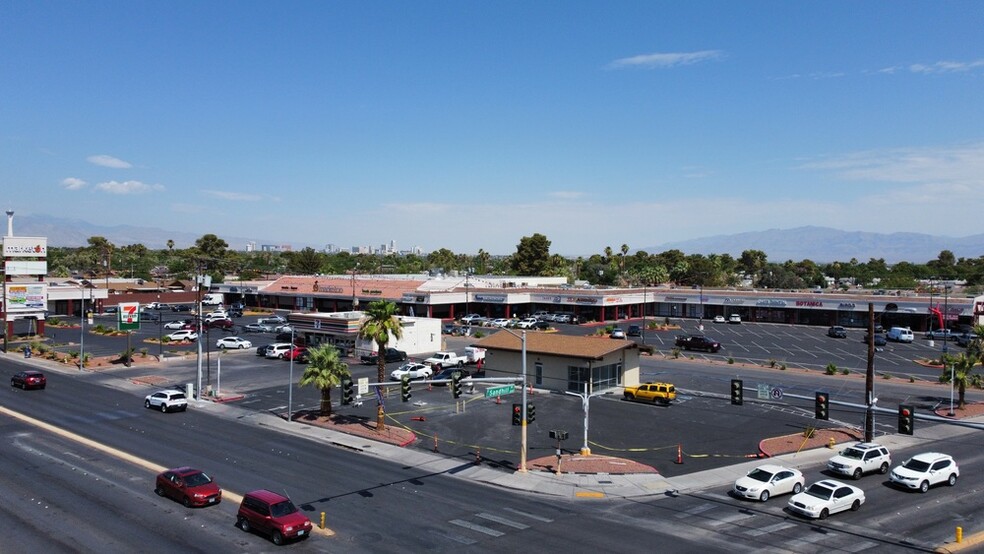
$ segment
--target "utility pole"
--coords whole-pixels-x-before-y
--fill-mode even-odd
[[[874,357],[875,353],[874,344],[874,313],[873,302],[868,302],[868,328],[867,361],[865,385],[865,395],[867,407],[865,413],[865,425],[864,438],[865,442],[871,442],[873,438],[874,415],[873,408],[876,400],[873,396],[874,368]]]

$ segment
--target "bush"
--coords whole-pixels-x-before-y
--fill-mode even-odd
[[[848,375],[850,374],[850,370],[846,368],[845,368],[840,371],[842,375]]]
[[[892,377],[889,373],[885,373],[882,375],[883,379],[891,379]]]
[[[773,358],[769,360],[769,367],[771,368],[775,368],[777,364],[778,363],[776,359]]]
[[[678,348],[673,348],[671,351],[671,356],[675,359],[679,358],[681,354],[681,350]]]
[[[727,363],[730,365],[735,363],[735,362],[734,358],[730,357],[727,359]]]
[[[817,429],[816,428],[811,426],[806,426],[803,433],[804,438],[808,438],[806,439],[812,438],[815,434]]]
[[[779,367],[780,370],[784,371],[788,368],[787,367],[785,363],[781,363]]]
[[[654,347],[651,345],[646,344],[648,345],[640,345],[639,348],[640,353],[645,353],[651,356],[654,352]]]
[[[141,357],[146,358],[148,355],[148,349],[146,348],[142,348],[141,347],[140,352]]]
[[[832,362],[827,364],[825,372],[828,375],[835,375],[837,372],[837,366],[833,363]]]

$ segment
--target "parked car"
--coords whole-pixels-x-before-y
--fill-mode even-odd
[[[430,378],[433,374],[432,368],[424,364],[413,362],[402,365],[402,366],[391,372],[390,377],[393,380],[401,380],[405,375],[410,379],[425,379]]]
[[[974,340],[978,338],[976,334],[970,333],[963,333],[956,336],[954,342],[959,346],[964,347],[968,347]]]
[[[626,335],[629,337],[640,337],[642,334],[642,327],[639,325],[633,324],[629,326]]]
[[[23,390],[34,389],[40,389],[42,390],[46,388],[46,378],[42,372],[34,370],[26,370],[14,374],[11,378],[11,386],[15,387],[19,387]]]
[[[235,326],[234,322],[230,319],[226,318],[224,319],[215,319],[207,322],[207,326],[210,328],[214,328],[226,330],[232,330]]]
[[[274,344],[265,344],[267,345],[262,345],[256,348],[256,355],[265,357],[266,354],[273,345]]]
[[[189,320],[178,320],[174,321],[170,321],[164,324],[164,328],[170,330],[179,330],[184,329],[186,325],[193,322]]]
[[[837,338],[847,338],[847,331],[844,327],[840,326],[833,326],[828,329],[827,334],[828,337]]]
[[[827,479],[812,484],[804,491],[793,496],[789,501],[787,505],[791,511],[810,518],[825,519],[831,514],[847,510],[857,511],[865,501],[865,496],[862,489],[833,480]]]
[[[186,330],[180,330],[169,334],[165,336],[168,340],[172,342],[193,341],[198,339],[198,333],[193,330],[184,329]]]
[[[140,319],[147,321],[160,321],[160,316],[159,312],[150,310],[140,311]]]
[[[431,380],[451,380],[454,372],[460,372],[462,378],[471,375],[466,369],[455,367],[449,367],[443,369],[429,377]],[[447,383],[434,383],[433,386],[443,386]]]
[[[229,337],[224,337],[217,340],[216,347],[222,349],[226,349],[230,348],[235,349],[241,349],[252,348],[252,343],[249,341],[236,336],[231,336]]]
[[[294,327],[288,323],[284,323],[279,325],[274,328],[274,332],[282,334],[289,334],[294,332]]]
[[[406,352],[387,347],[385,351],[384,356],[385,363],[399,362],[407,360],[408,357]],[[361,363],[367,365],[373,365],[378,363],[378,353],[374,353],[372,354],[360,356]]]
[[[491,327],[504,328],[508,324],[510,320],[506,318],[497,318],[492,320],[487,324]]]
[[[287,354],[293,347],[293,345],[289,343],[275,343],[268,347],[265,353],[265,358],[275,358],[284,359]]]
[[[281,545],[288,540],[307,538],[310,534],[312,527],[311,521],[299,511],[289,498],[268,490],[255,490],[245,494],[237,513],[237,526],[245,532],[250,532],[254,530],[269,536],[274,544]]]
[[[197,507],[217,504],[221,502],[222,491],[210,476],[203,471],[186,466],[167,470],[157,475],[155,482],[155,493],[160,496],[179,501],[186,507]]]
[[[620,328],[616,327],[612,331],[609,336],[610,338],[615,339],[626,339],[625,331]]]
[[[923,493],[927,492],[930,487],[938,484],[945,483],[950,486],[954,486],[959,476],[959,468],[951,456],[941,453],[931,452],[918,454],[905,461],[902,465],[892,469],[890,476],[890,482],[901,487],[918,490]]]
[[[712,340],[705,336],[701,335],[679,335],[675,341],[675,346],[688,350],[702,350],[714,353],[718,352],[721,347],[720,343]]]
[[[549,321],[539,320],[535,323],[534,323],[530,329],[535,330],[547,330],[551,327]]]
[[[713,318],[713,322],[716,323],[726,323],[726,318],[722,315],[718,315]]]
[[[172,305],[172,311],[177,312],[187,312],[191,310],[191,307],[187,304],[176,304]]]
[[[274,328],[273,324],[261,323],[250,323],[243,327],[244,332],[273,332]]]
[[[158,408],[162,413],[177,411],[185,411],[187,408],[187,399],[184,392],[177,390],[161,390],[146,396],[144,404],[145,408]]]
[[[956,334],[952,330],[948,329],[931,329],[924,334],[924,338],[933,340],[940,339],[953,340]]]
[[[861,442],[848,447],[828,460],[827,469],[832,472],[853,477],[855,480],[860,479],[863,474],[877,471],[882,474],[887,473],[891,464],[891,457],[888,449],[879,444]]]
[[[731,314],[728,319],[728,323],[731,324],[741,324],[742,322],[741,318],[739,314]]]
[[[307,351],[306,347],[300,346],[295,346],[287,352],[282,358],[289,361],[295,361],[300,362],[303,360],[307,360]]]
[[[279,315],[274,314],[260,318],[258,321],[260,323],[267,323],[271,324],[276,325],[287,323],[287,320],[283,317]]]
[[[873,341],[874,346],[878,347],[887,345],[887,340],[885,335],[875,333]],[[863,338],[862,342],[866,344],[869,342],[869,335],[866,333]]]
[[[460,318],[462,323],[469,325],[480,325],[485,319],[484,317],[478,314],[469,314]]]
[[[888,340],[899,342],[904,342],[909,343],[913,342],[914,338],[913,332],[908,327],[891,327],[886,336]]]
[[[799,470],[773,464],[767,464],[755,468],[745,476],[738,479],[733,486],[733,493],[737,496],[744,498],[759,500],[763,502],[767,501],[770,497],[789,493],[798,494],[802,491],[805,484],[804,476]]]

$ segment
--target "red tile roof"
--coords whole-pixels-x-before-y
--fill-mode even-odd
[[[527,354],[539,354],[554,355],[590,359],[601,359],[610,354],[621,350],[638,348],[634,341],[596,337],[568,336],[554,333],[526,332]],[[522,348],[522,342],[519,338],[503,330],[495,333],[478,341],[474,346],[485,348],[520,352]]]

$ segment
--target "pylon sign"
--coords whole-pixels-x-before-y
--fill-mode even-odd
[[[140,303],[120,303],[118,309],[118,327],[120,331],[139,330],[140,316]]]

